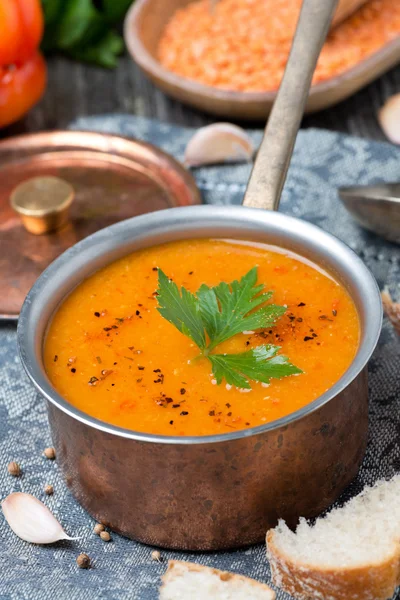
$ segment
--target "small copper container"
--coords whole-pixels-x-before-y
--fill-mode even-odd
[[[265,532],[282,518],[294,527],[300,516],[311,517],[318,515],[333,502],[356,475],[365,452],[368,434],[368,392],[366,364],[378,340],[381,327],[382,309],[379,288],[362,261],[345,245],[314,225],[276,212],[236,206],[191,206],[150,213],[122,221],[85,238],[54,261],[36,282],[23,305],[18,324],[18,339],[22,362],[37,390],[47,399],[51,432],[58,464],[73,495],[95,519],[136,540],[154,546],[196,551],[214,551],[265,542]],[[170,241],[209,237],[268,243],[296,252],[322,266],[347,288],[356,305],[360,320],[360,344],[353,362],[342,378],[317,399],[288,416],[250,429],[209,436],[162,436],[124,429],[99,420],[76,408],[58,393],[46,375],[42,351],[48,325],[60,303],[80,283],[95,271],[132,252]]]
[[[11,206],[21,217],[23,224],[27,231],[33,234],[38,235],[51,232],[61,228],[68,223],[69,217],[69,209],[74,197],[74,190],[72,186],[64,180],[54,176],[42,176],[31,178],[23,182],[16,187],[11,194],[10,199]]]

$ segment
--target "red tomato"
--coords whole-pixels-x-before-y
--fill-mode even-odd
[[[20,65],[31,57],[38,47],[43,33],[43,15],[41,7],[40,0],[0,0],[0,65],[2,66],[15,64]]]
[[[0,67],[0,127],[13,123],[23,116],[41,97],[45,88],[46,82],[46,67],[44,59],[40,53],[36,52],[30,59],[20,66],[4,67]]]

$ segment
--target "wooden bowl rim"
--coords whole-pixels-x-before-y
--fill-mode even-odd
[[[176,74],[162,66],[160,62],[151,55],[143,44],[139,32],[138,22],[145,6],[151,4],[152,0],[136,0],[127,13],[124,23],[124,39],[129,52],[133,60],[145,71],[149,72],[152,76],[165,82],[190,94],[196,94],[201,97],[210,98],[231,103],[242,104],[250,102],[259,103],[272,103],[276,97],[277,91],[255,92],[244,92],[232,90],[225,90],[199,83]],[[354,66],[342,73],[322,82],[312,85],[310,91],[309,98],[317,97],[326,93],[350,80],[355,79],[360,75],[374,67],[376,63],[380,61],[393,52],[393,48],[400,50],[400,36],[399,36]]]

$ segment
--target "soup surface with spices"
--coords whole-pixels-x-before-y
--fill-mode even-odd
[[[178,436],[219,434],[257,426],[287,415],[312,402],[337,382],[351,364],[359,344],[359,321],[355,306],[346,289],[329,274],[307,260],[284,249],[257,243],[229,240],[202,239],[173,242],[135,252],[105,267],[82,282],[61,304],[50,323],[44,347],[45,368],[53,385],[68,402],[90,415],[110,424],[141,432]]]

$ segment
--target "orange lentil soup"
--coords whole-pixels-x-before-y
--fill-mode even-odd
[[[303,0],[219,0],[213,12],[210,11],[210,0],[200,0],[189,4],[176,12],[166,26],[158,48],[159,60],[167,69],[181,76],[203,84],[223,89],[253,92],[273,91],[278,89],[288,58],[291,44],[301,6]],[[376,52],[400,35],[400,2],[396,0],[370,0],[330,33],[322,50],[312,83],[322,82],[345,72]]]
[[[136,252],[102,269],[80,284],[62,304],[51,321],[44,349],[44,361],[49,378],[61,395],[74,406],[100,420],[132,430],[165,435],[204,435],[230,432],[266,423],[287,415],[308,404],[330,388],[348,368],[356,353],[359,341],[359,323],[356,309],[346,290],[317,266],[285,250],[260,244],[225,240],[192,240],[170,243]],[[273,328],[239,334],[217,347],[216,353],[238,353],[263,344],[275,344],[304,374],[273,380],[267,385],[251,381],[251,391],[215,383],[209,362],[205,357],[194,361],[200,352],[192,341],[161,316],[157,310],[157,266],[177,284],[195,292],[204,282],[210,286],[240,278],[256,265],[258,266],[258,282],[274,293],[270,302],[287,306],[286,312]]]

